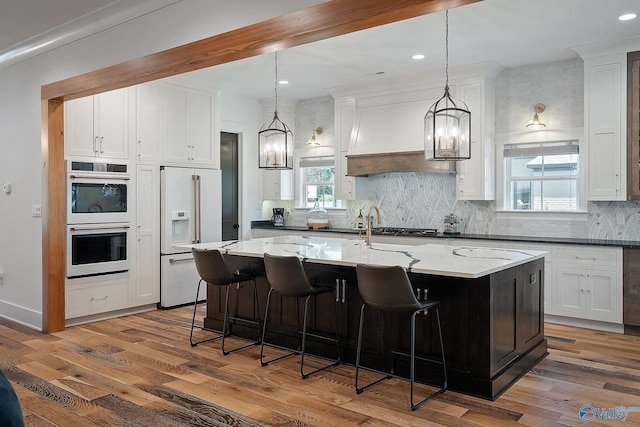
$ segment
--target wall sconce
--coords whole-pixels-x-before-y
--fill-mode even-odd
[[[320,142],[316,139],[316,135],[321,135],[323,131],[322,127],[317,127],[319,128],[313,129],[312,137],[306,142],[307,146],[320,146]]]
[[[542,113],[545,109],[545,105],[541,103],[537,103],[534,107],[535,115],[534,113],[533,119],[528,122],[526,126],[527,128],[536,129],[542,129],[546,128],[546,124],[540,121],[538,114]]]

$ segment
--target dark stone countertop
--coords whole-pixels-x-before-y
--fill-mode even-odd
[[[640,248],[640,241],[597,239],[574,238],[562,237],[532,236],[519,236],[488,234],[444,234],[440,232],[436,234],[425,237],[433,238],[471,239],[520,242],[539,243],[602,246],[630,248]],[[251,229],[268,229],[279,230],[330,232],[339,233],[358,234],[357,230],[342,228],[330,228],[314,230],[306,227],[295,227],[291,226],[277,227],[273,226],[270,220],[262,221],[251,221]],[[404,237],[422,238],[422,236],[400,236]],[[392,237],[391,235],[386,235]]]

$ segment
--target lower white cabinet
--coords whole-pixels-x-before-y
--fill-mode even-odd
[[[67,284],[65,294],[65,316],[67,319],[98,314],[125,308],[128,306],[128,299],[129,279],[127,277],[120,279],[106,280],[102,281],[75,279],[73,284]]]
[[[557,265],[555,271],[556,292],[555,297],[555,307],[551,314],[590,320],[622,323],[622,248],[583,247],[561,246],[556,252]]]

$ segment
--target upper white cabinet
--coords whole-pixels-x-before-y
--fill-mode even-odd
[[[129,126],[129,89],[120,89],[65,102],[65,155],[72,157],[95,157],[127,159],[129,153],[128,148],[129,140],[128,136]]]
[[[130,109],[134,112],[135,116],[130,121],[130,133],[134,143],[137,162],[152,162],[157,160],[158,144],[158,122],[156,118],[157,90],[157,84],[151,82],[138,85],[132,88],[135,96],[131,96],[133,105]]]
[[[458,200],[495,200],[494,143],[493,136],[494,132],[495,76],[486,77],[482,76],[458,83],[458,97],[466,103],[471,113],[471,159],[457,162],[456,167],[457,174],[456,181],[456,196]]]
[[[163,155],[164,164],[183,164],[219,167],[219,159],[216,154],[219,138],[217,134],[216,117],[216,92],[208,91],[166,83],[162,83],[160,87],[160,104],[159,121],[162,125]]]
[[[626,102],[626,54],[616,54],[585,59],[585,130],[587,154],[587,200],[620,201],[626,200],[626,115],[624,114]]]
[[[263,198],[266,200],[294,200],[294,179],[293,170],[264,170],[263,191]]]
[[[347,176],[347,156],[352,132],[355,109],[355,101],[353,97],[335,99],[335,128],[336,132],[335,165],[335,193],[337,199],[347,200],[368,199],[368,178]]]

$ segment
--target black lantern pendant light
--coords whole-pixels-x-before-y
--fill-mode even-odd
[[[292,132],[288,126],[279,119],[278,114],[278,94],[277,90],[278,80],[277,50],[275,53],[275,103],[273,119],[269,123],[265,123],[258,132],[259,168],[268,169],[293,169],[293,137]]]
[[[431,106],[425,117],[425,159],[430,160],[463,160],[470,159],[470,132],[471,114],[466,104],[460,100],[455,100],[450,96],[448,82],[448,9],[446,15],[446,79],[443,97]]]

